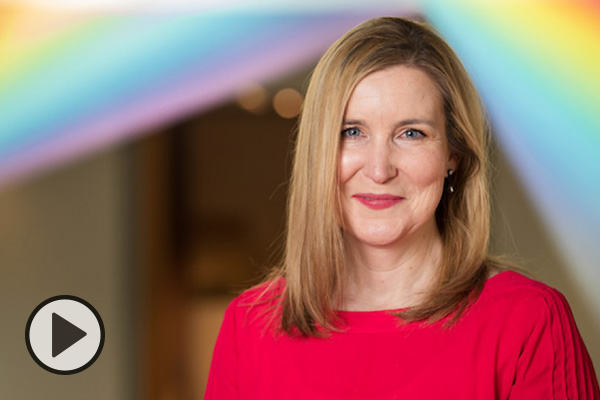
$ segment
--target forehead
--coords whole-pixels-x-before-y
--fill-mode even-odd
[[[401,114],[401,116],[420,117],[431,117],[435,114],[443,114],[442,99],[435,82],[430,78],[428,74],[417,68],[401,65],[391,67],[369,74],[356,85],[350,97],[346,107],[346,114],[355,113],[371,115],[374,111],[378,114]]]

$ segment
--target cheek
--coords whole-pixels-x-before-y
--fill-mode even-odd
[[[414,212],[429,214],[434,212],[438,205],[443,193],[446,162],[444,158],[439,152],[427,152],[419,155],[410,166],[404,165],[411,170],[405,169],[405,176],[410,183],[406,187],[408,190],[406,194],[415,201],[410,204]]]
[[[443,183],[443,175],[439,169],[429,168],[426,167],[419,170],[412,174],[411,173],[412,182],[413,186],[417,188],[429,188],[433,190],[439,185]]]
[[[345,184],[351,177],[355,175],[360,168],[362,162],[362,158],[358,152],[343,150],[340,152],[338,166],[338,175],[340,184]]]
[[[422,216],[420,218],[428,218],[435,213],[443,194],[445,172],[445,161],[439,153],[434,152],[429,155],[421,155],[419,162],[412,165],[411,172],[406,174],[411,183],[407,187],[410,191],[406,193],[413,201],[409,204],[414,215]]]
[[[416,186],[431,186],[433,187],[442,185],[446,174],[446,160],[444,155],[437,151],[431,151],[419,154],[415,154],[410,160],[405,160],[406,162],[405,167],[412,182]]]

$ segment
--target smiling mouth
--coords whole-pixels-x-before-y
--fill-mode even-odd
[[[354,194],[352,197],[359,201],[364,205],[371,209],[378,210],[389,208],[397,204],[406,198],[389,194],[370,194],[372,193],[362,194]]]
[[[395,196],[382,196],[378,197],[364,196],[357,196],[369,200],[396,200],[401,199],[401,197]]]
[[[351,197],[360,198],[364,198],[370,200],[396,200],[405,199],[403,198],[405,197],[388,194],[383,194],[363,193],[358,193],[354,195]]]

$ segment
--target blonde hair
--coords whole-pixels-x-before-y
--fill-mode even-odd
[[[285,285],[277,300],[279,325],[288,334],[297,333],[310,336],[319,336],[335,329],[335,311],[342,299],[345,252],[341,228],[341,207],[339,202],[337,169],[340,133],[345,107],[355,86],[368,74],[396,65],[404,65],[424,71],[435,82],[443,100],[449,149],[458,163],[452,182],[454,193],[445,192],[436,211],[436,219],[443,243],[443,258],[437,279],[423,302],[398,314],[403,321],[425,320],[435,322],[455,312],[449,323],[456,321],[471,301],[478,296],[488,275],[488,267],[497,265],[487,257],[489,230],[489,198],[487,176],[487,120],[477,92],[460,61],[448,44],[428,25],[400,18],[384,17],[369,20],[358,25],[334,43],[322,57],[312,74],[300,119],[288,203],[287,238],[282,262],[267,278],[266,292],[283,277]]]

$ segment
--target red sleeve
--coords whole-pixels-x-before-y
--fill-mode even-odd
[[[236,310],[237,298],[228,307],[225,312],[224,319],[218,336],[213,354],[210,372],[204,398],[206,400],[238,399],[238,381],[237,377],[238,365],[238,348],[236,330]]]
[[[523,399],[578,400],[600,400],[600,394],[597,381],[592,363],[576,326],[569,306],[563,295],[555,289],[545,288],[538,299],[532,306],[534,323],[529,337],[523,348],[518,361],[516,374],[510,397],[511,400]]]

